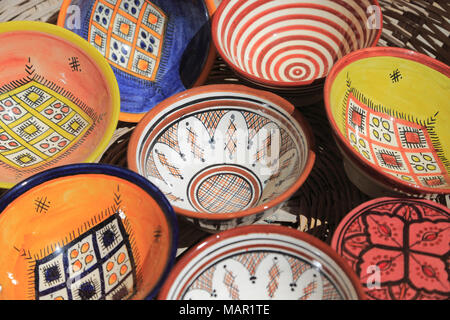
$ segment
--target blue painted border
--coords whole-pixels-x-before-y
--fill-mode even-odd
[[[150,300],[154,298],[160,289],[171,270],[175,262],[178,240],[178,223],[176,215],[172,207],[166,197],[157,187],[144,177],[132,171],[116,166],[104,164],[90,163],[92,164],[75,164],[57,167],[34,175],[19,183],[0,198],[0,215],[11,202],[18,198],[27,191],[47,181],[58,178],[82,174],[101,174],[114,176],[131,182],[138,186],[148,193],[156,201],[163,211],[167,219],[172,235],[172,247],[169,253],[169,260],[161,277],[151,292],[147,295],[146,300]]]

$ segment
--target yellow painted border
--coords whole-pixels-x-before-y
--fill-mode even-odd
[[[103,74],[108,87],[111,93],[112,109],[111,120],[106,129],[98,145],[92,152],[83,162],[88,164],[96,161],[106,149],[116,129],[119,120],[120,108],[120,94],[117,81],[111,67],[104,57],[98,52],[96,48],[91,45],[85,40],[76,34],[64,28],[48,23],[33,21],[13,21],[11,22],[0,23],[0,34],[9,32],[26,31],[49,34],[69,42],[83,51],[95,63],[102,74]],[[8,189],[14,186],[16,183],[8,183],[0,181],[0,188],[4,188]]]

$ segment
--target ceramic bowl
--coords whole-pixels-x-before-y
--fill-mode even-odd
[[[210,16],[215,10],[217,1],[209,0],[194,0],[188,1],[176,0],[65,0],[62,5],[58,19],[58,24],[80,35],[98,50],[111,64],[119,84],[121,96],[121,108],[120,121],[138,122],[148,110],[171,95],[204,82],[214,61],[216,53],[212,41],[210,31]]]
[[[82,164],[59,167],[36,175],[17,185],[0,199],[0,249],[0,300],[108,300],[153,298],[167,275],[175,258],[177,238],[177,224],[174,212],[164,195],[146,179],[129,170],[107,165],[93,164]]]
[[[427,56],[409,50],[398,48],[378,47],[365,49],[347,55],[334,66],[325,84],[325,104],[328,117],[338,144],[347,163],[349,177],[362,190],[370,195],[401,193],[413,194],[450,193],[450,136],[447,124],[450,116],[450,90],[450,67]]]
[[[332,247],[341,255],[357,274],[368,298],[384,300],[448,300],[450,296],[450,289],[448,261],[450,234],[450,210],[442,205],[426,200],[391,198],[379,198],[360,205],[348,214],[340,223],[332,238]]]
[[[287,227],[264,225],[240,227],[217,234],[206,239],[185,253],[172,270],[157,299],[172,300],[273,300],[277,299],[288,300],[348,300],[365,299],[364,292],[355,274],[337,254],[328,245],[309,235]]]
[[[119,89],[113,73],[106,60],[83,39],[60,27],[40,22],[8,22],[0,24],[0,63],[1,67],[0,76],[0,188],[10,188],[18,182],[36,173],[53,167],[74,163],[95,162],[107,147],[116,127],[120,110]]]
[[[171,97],[150,111],[138,125],[132,135],[128,149],[128,167],[148,178],[165,193],[177,213],[207,231],[225,230],[240,224],[250,224],[271,214],[300,187],[310,173],[315,157],[308,125],[290,103],[274,94],[237,85],[211,85],[191,89]]]
[[[314,80],[325,78],[333,65],[337,60],[352,51],[376,45],[381,35],[382,15],[377,0],[352,1],[331,1],[327,0],[303,1],[297,0],[293,1],[223,0],[213,18],[212,34],[215,45],[222,58],[241,76],[260,85],[275,88],[289,88],[310,85]]]

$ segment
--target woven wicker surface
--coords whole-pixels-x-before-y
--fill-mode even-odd
[[[341,219],[353,208],[370,199],[362,193],[348,180],[343,170],[342,159],[331,136],[331,130],[325,115],[322,99],[322,83],[315,83],[305,92],[275,92],[290,101],[300,110],[313,129],[315,141],[317,158],[314,168],[306,182],[275,216],[260,222],[287,225],[312,234],[326,242],[331,240],[332,233]],[[449,65],[450,59],[449,49],[450,11],[450,2],[446,0],[433,1],[429,0],[380,0],[383,14],[383,31],[379,45],[408,48],[429,55]],[[0,0],[0,21],[17,20],[37,20],[55,23],[61,0],[24,1]],[[102,156],[100,162],[126,167],[126,154],[128,142],[135,124],[120,122],[109,147]],[[205,84],[230,83],[255,86],[236,76],[221,59],[218,58]],[[207,235],[193,228],[190,224],[180,221],[180,240],[179,247],[181,252]],[[442,196],[434,200],[449,206],[450,200],[448,196]]]

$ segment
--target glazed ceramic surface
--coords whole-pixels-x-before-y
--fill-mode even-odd
[[[0,75],[0,187],[9,188],[18,182],[38,172],[57,166],[74,163],[93,162],[105,150],[117,124],[120,107],[119,91],[112,70],[103,57],[84,40],[62,28],[39,22],[9,22],[0,24],[0,64],[2,68]]]
[[[158,189],[145,179],[128,170],[110,166],[94,164],[65,166],[47,171],[34,176],[10,190],[0,201],[0,296],[0,300],[107,300],[152,298],[158,290],[174,260],[177,240],[177,227],[175,215],[170,205]]]
[[[297,300],[330,300],[361,299],[364,295],[356,277],[341,258],[326,245],[313,237],[286,227],[260,225],[241,227],[220,233],[207,239],[186,253],[177,263],[159,294],[159,299],[194,300],[266,300],[272,299]]]
[[[282,0],[277,1],[239,0],[227,0],[222,2],[213,18],[213,39],[219,53],[230,66],[241,75],[249,80],[265,86],[278,87],[292,87],[310,84],[316,79],[325,78],[336,61],[351,51],[376,45],[381,34],[382,19],[381,10],[376,0],[329,1],[325,0],[306,1],[298,0],[294,1]]]
[[[149,110],[167,97],[191,87],[199,81],[203,81],[211,66],[216,52],[211,48],[209,13],[216,9],[213,1],[195,0],[191,1],[169,0],[65,0],[58,21],[59,25],[71,30],[84,38],[100,52],[110,63],[118,80],[121,94],[121,120],[136,122]]]
[[[134,132],[129,145],[128,161],[130,168],[145,176],[162,190],[179,213],[187,217],[206,219],[201,226],[213,230],[219,227],[211,225],[208,219],[212,219],[223,228],[229,228],[238,223],[251,223],[272,211],[297,190],[311,170],[314,159],[309,138],[308,127],[287,101],[269,93],[235,85],[214,85],[192,89],[168,99],[146,115]],[[232,220],[227,225],[226,220],[238,218],[242,220]]]
[[[335,233],[332,240],[332,247],[342,256],[358,275],[368,297],[372,299],[389,300],[448,300],[450,296],[450,288],[448,262],[450,234],[450,213],[448,208],[426,200],[421,200],[386,198],[379,198],[359,206],[346,216],[340,224]]]
[[[327,79],[325,90],[325,102],[328,116],[339,144],[344,154],[358,164],[370,176],[383,181],[392,189],[407,190],[413,193],[450,193],[450,161],[450,136],[447,124],[450,117],[450,94],[449,85],[450,67],[429,57],[408,50],[396,48],[369,48],[350,54],[338,62]]]

